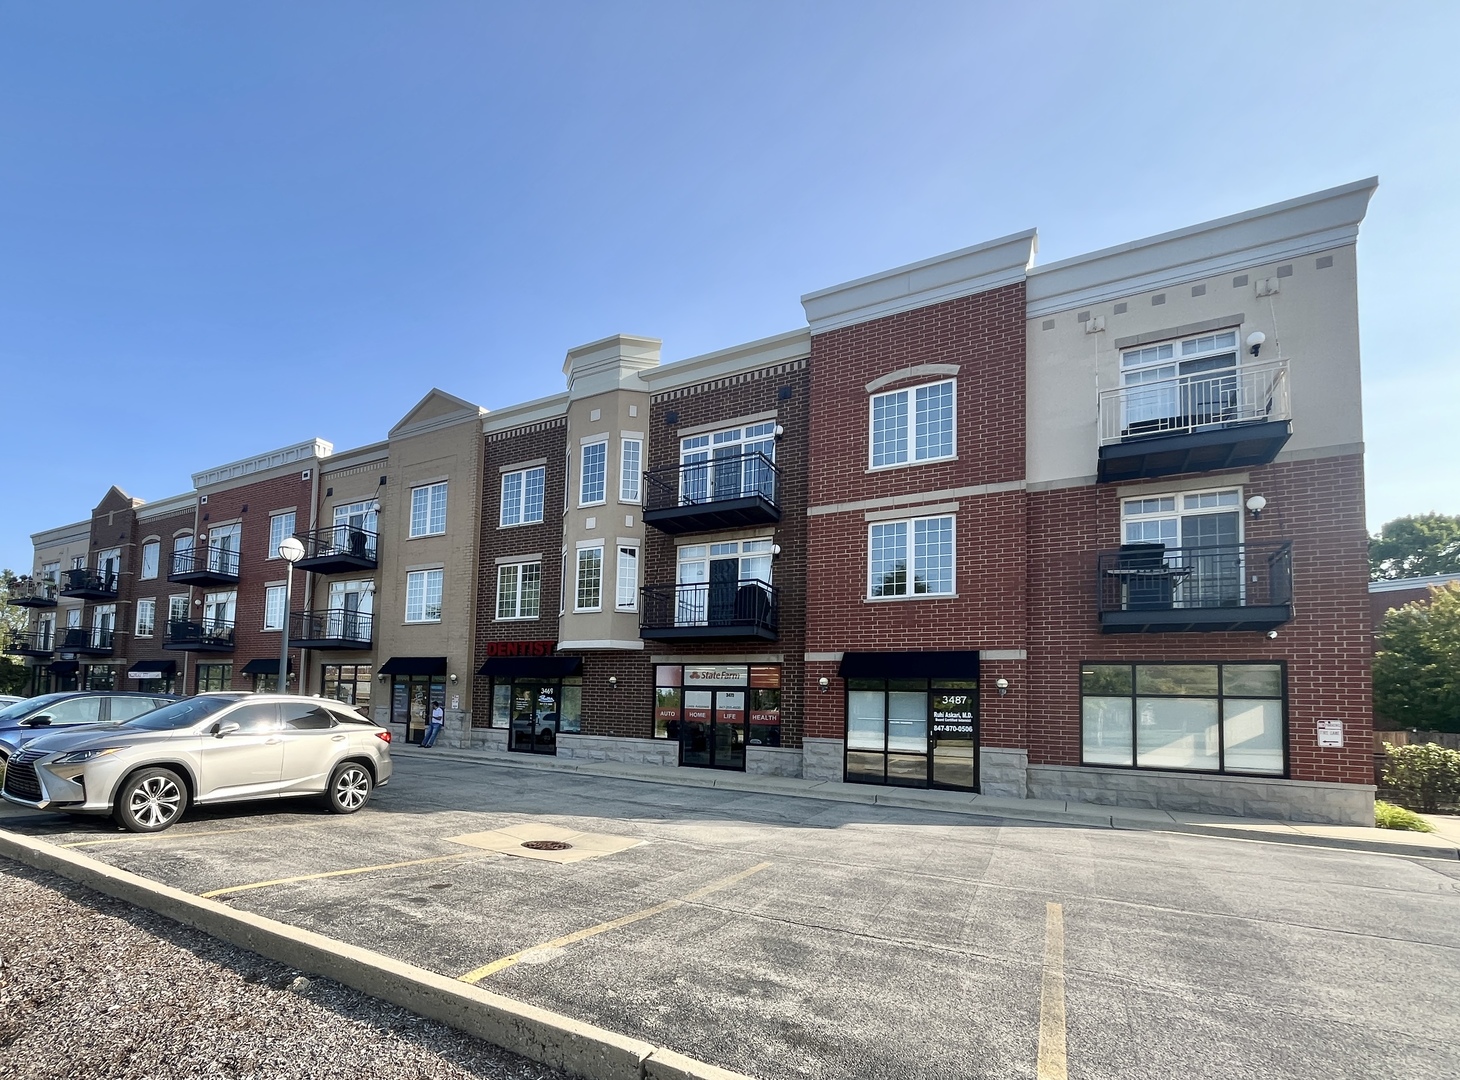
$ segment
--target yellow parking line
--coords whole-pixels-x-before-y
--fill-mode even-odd
[[[1066,1024],[1064,990],[1064,937],[1062,905],[1050,902],[1046,906],[1046,931],[1045,954],[1040,1006],[1040,1030],[1036,1080],[1067,1080],[1066,1045]]]
[[[509,955],[460,976],[459,981],[475,984],[488,976],[517,964],[525,953],[544,948],[560,948],[648,918],[684,904],[693,902],[744,880],[770,866],[770,862],[763,862],[744,871],[719,880],[683,896],[618,918],[592,926]]]
[[[162,833],[144,834],[133,834],[117,837],[68,843],[59,846],[73,848],[102,845],[142,840],[175,840],[240,833],[306,828],[319,822],[213,830],[176,832],[171,830]]]
[[[198,894],[204,899],[249,890],[304,881],[354,875],[384,870],[429,864],[482,856],[482,852],[466,852],[421,859],[295,876],[228,887]]]

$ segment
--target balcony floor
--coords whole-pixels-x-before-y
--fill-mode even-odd
[[[1259,466],[1272,462],[1291,436],[1291,420],[1239,424],[1176,434],[1137,436],[1099,448],[1098,482],[1107,483],[1180,474]]]
[[[289,641],[289,648],[339,650],[369,650],[373,648],[373,642],[368,640],[323,637],[311,638],[303,638],[291,637]]]
[[[374,571],[379,567],[377,559],[343,553],[336,553],[300,559],[296,564],[296,568],[313,573],[325,575],[355,572],[367,572]]]
[[[669,535],[773,525],[781,520],[781,509],[761,495],[752,495],[747,497],[703,503],[671,506],[644,510],[643,522]]]
[[[1291,621],[1293,616],[1291,604],[1234,608],[1160,608],[1148,610],[1103,611],[1100,616],[1102,634],[1245,632],[1266,632]]]
[[[237,585],[240,579],[238,574],[206,569],[169,573],[167,580],[173,583],[195,585],[217,584],[222,585]]]
[[[772,628],[743,625],[696,626],[640,627],[640,637],[646,640],[677,640],[682,641],[705,640],[755,640],[778,641],[778,631]]]

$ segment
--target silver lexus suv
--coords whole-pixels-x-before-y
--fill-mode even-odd
[[[301,796],[324,796],[331,811],[348,815],[364,806],[374,788],[387,783],[391,775],[390,733],[341,703],[311,697],[215,692],[181,700],[126,721],[39,735],[22,743],[9,760],[2,792],[4,800],[29,807],[90,814],[111,814],[122,827],[133,832],[159,832],[176,823],[189,805]]]

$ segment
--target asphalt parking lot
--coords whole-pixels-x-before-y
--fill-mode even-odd
[[[396,777],[359,815],[337,818],[306,802],[192,811],[178,827],[154,836],[125,835],[104,819],[72,819],[4,806],[0,824],[181,888],[369,948],[735,1070],[766,1078],[1131,1077],[1433,1077],[1460,1073],[1460,864],[1173,834],[1037,824],[478,764],[405,747],[395,753]],[[524,850],[524,841],[568,841],[565,852]]]

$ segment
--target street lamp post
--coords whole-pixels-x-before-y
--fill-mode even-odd
[[[289,632],[290,610],[292,602],[292,577],[294,565],[304,554],[304,546],[296,537],[288,536],[279,544],[278,555],[287,563],[286,578],[286,588],[279,668],[276,687],[276,693],[287,693],[287,670],[289,646]]]

